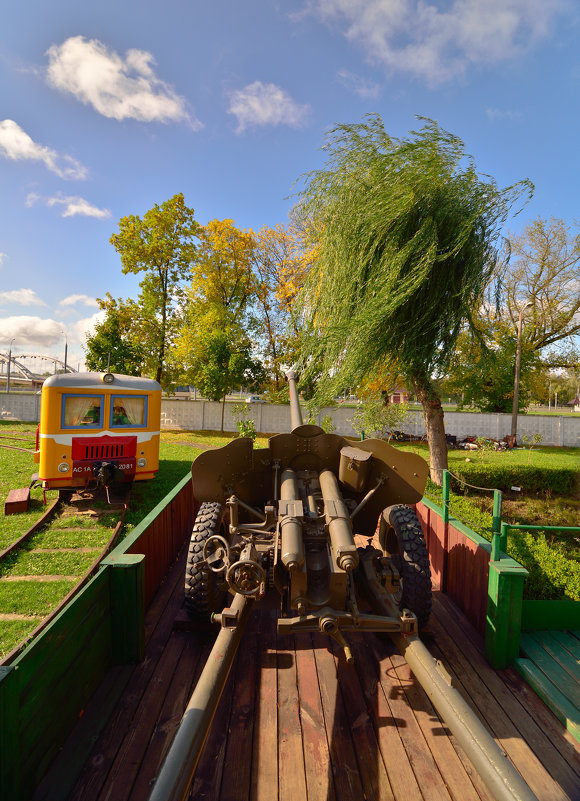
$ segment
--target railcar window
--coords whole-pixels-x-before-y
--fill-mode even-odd
[[[73,395],[68,395],[63,398],[63,423],[64,427],[101,427],[102,411],[103,405],[101,396]]]
[[[136,426],[143,426],[146,424],[147,410],[147,398],[144,396],[113,396],[111,400],[111,427]]]

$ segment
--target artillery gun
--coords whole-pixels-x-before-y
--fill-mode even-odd
[[[431,607],[431,584],[428,553],[418,519],[409,504],[417,503],[423,495],[428,469],[426,462],[415,454],[404,454],[379,439],[353,442],[335,434],[325,433],[319,426],[302,423],[294,372],[287,374],[290,389],[292,432],[271,437],[266,449],[253,449],[251,439],[236,439],[221,450],[203,453],[191,466],[196,498],[203,501],[193,530],[185,580],[186,606],[192,615],[203,619],[222,611],[227,592],[257,599],[272,585],[281,596],[280,632],[320,630],[335,638],[345,650],[347,661],[352,660],[343,632],[350,630],[414,632],[427,622]],[[363,563],[376,575],[402,612],[393,617],[360,612],[356,585],[363,579]],[[372,538],[379,520],[380,550],[370,547],[361,560],[354,533]]]
[[[201,503],[192,532],[185,577],[185,605],[192,619],[220,624],[219,634],[186,710],[173,743],[155,785],[149,801],[175,801],[185,799],[252,606],[274,587],[282,603],[277,625],[278,633],[323,632],[341,644],[347,663],[354,662],[347,640],[348,632],[383,632],[392,638],[433,703],[498,801],[533,801],[534,795],[451,683],[448,674],[423,645],[417,633],[427,624],[431,609],[431,581],[428,554],[420,523],[412,506],[423,497],[429,465],[418,455],[401,452],[381,440],[353,441],[302,421],[295,372],[288,372],[292,433],[272,436],[266,449],[254,449],[251,438],[239,438],[220,449],[201,454],[191,466],[194,494]],[[228,594],[234,595],[230,605],[226,606]]]

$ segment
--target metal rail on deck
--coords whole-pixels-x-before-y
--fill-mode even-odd
[[[518,524],[510,524],[502,521],[500,532],[494,532],[492,539],[492,546],[490,559],[496,561],[501,558],[501,553],[507,553],[508,532],[521,530],[530,531],[545,531],[550,532],[559,531],[580,533],[580,527],[536,525]]]

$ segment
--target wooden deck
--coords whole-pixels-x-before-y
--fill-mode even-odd
[[[580,631],[542,631],[521,634],[521,657],[516,660],[516,667],[521,674],[536,691],[576,740],[580,743]]]
[[[453,801],[494,801],[391,643],[371,635],[349,637],[356,663],[348,667],[330,639],[319,635],[277,636],[275,597],[255,606],[192,787],[191,798],[218,801]],[[174,568],[149,609],[147,624],[147,655],[137,667],[115,669],[83,715],[56,765],[36,792],[35,801],[145,801],[212,642],[174,625],[182,603],[183,558]],[[492,671],[483,658],[481,638],[446,596],[435,592],[433,618],[423,638],[434,656],[445,664],[458,690],[467,698],[541,801],[580,800],[580,746],[514,670]],[[121,684],[126,688],[98,739],[99,722]],[[84,767],[74,787],[70,778],[79,763]]]

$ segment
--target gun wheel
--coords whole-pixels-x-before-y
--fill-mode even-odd
[[[428,552],[419,519],[413,509],[405,505],[396,505],[386,508],[382,513],[379,536],[384,553],[392,559],[400,575],[401,581],[401,590],[394,596],[400,609],[407,608],[415,614],[420,628],[425,626],[430,616],[432,603],[432,585]]]
[[[227,530],[224,507],[218,503],[213,502],[202,504],[198,512],[192,531],[188,554],[185,576],[185,605],[190,616],[207,621],[213,613],[221,612],[225,604],[227,589],[223,577],[213,572],[205,565],[197,565],[203,558],[204,545],[209,538],[220,535],[227,539]]]

